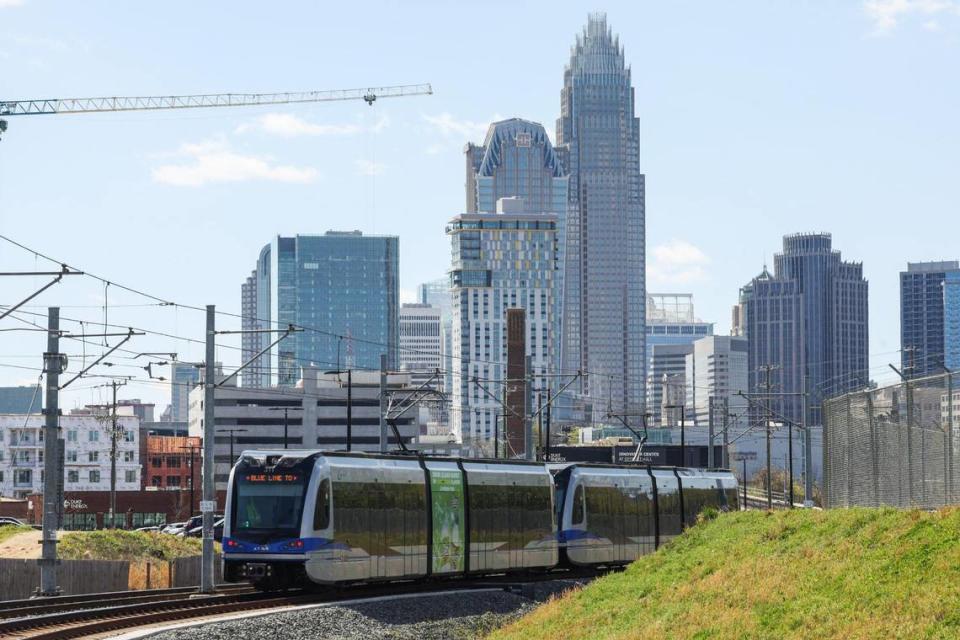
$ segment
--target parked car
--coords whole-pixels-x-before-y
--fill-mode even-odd
[[[189,530],[198,526],[202,523],[202,516],[194,516],[184,522],[170,524],[162,530],[165,533],[176,535],[183,535]]]
[[[221,518],[214,522],[214,539],[217,541],[222,541],[224,520],[225,519]],[[194,528],[186,532],[185,536],[198,538],[202,537],[202,525]]]
[[[135,529],[135,531],[148,532],[161,532],[161,526],[146,526]]]
[[[19,526],[28,526],[24,522],[16,518],[7,516],[0,516],[0,526],[6,525]]]

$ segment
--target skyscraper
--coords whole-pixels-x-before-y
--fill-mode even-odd
[[[441,316],[441,310],[426,304],[404,303],[399,310],[399,346],[398,361],[401,370],[411,372],[413,385],[418,386],[431,379],[437,371],[443,368],[444,345]],[[442,371],[441,378],[431,383],[432,387],[442,390],[443,386]]]
[[[945,366],[952,371],[960,371],[960,269],[946,273],[944,284],[944,313],[945,317],[944,326],[945,358]]]
[[[386,353],[388,366],[396,369],[398,336],[398,238],[394,236],[365,236],[359,231],[341,232],[329,231],[323,235],[278,236],[260,252],[255,277],[251,275],[242,288],[244,328],[284,328],[290,324],[306,328],[285,338],[255,365],[262,374],[250,376],[260,386],[269,386],[269,382],[292,386],[299,379],[301,367],[311,365],[322,369],[351,368],[379,369],[379,356]],[[276,338],[276,334],[255,334],[257,339],[243,342],[243,352],[249,358]],[[246,291],[255,286],[255,294]]]
[[[189,395],[191,390],[200,381],[200,369],[193,363],[171,362],[171,389],[170,422],[188,422],[188,415]]]
[[[960,264],[956,261],[908,263],[907,271],[900,272],[901,358],[901,371],[910,378],[941,373],[946,361],[945,323],[946,301],[945,281],[948,273],[955,273],[960,278]]]
[[[668,375],[667,384],[683,386],[688,380],[685,373],[684,357],[692,351],[692,345],[697,340],[713,334],[714,325],[696,318],[692,294],[666,294],[652,293],[647,296],[645,337],[647,410],[652,414],[652,423],[661,424],[664,389],[664,375]],[[688,414],[692,416],[692,407],[688,407]],[[679,417],[679,410],[672,412]],[[690,349],[677,348],[686,346]]]
[[[749,389],[752,394],[771,393],[762,403],[773,409],[775,414],[797,423],[803,420],[803,392],[807,391],[807,424],[821,424],[821,408],[823,399],[868,385],[868,282],[863,278],[862,264],[842,261],[840,252],[832,249],[831,234],[800,233],[783,237],[783,252],[775,254],[774,275],[765,270],[741,290],[740,304],[745,307],[746,331],[749,347]]]
[[[526,342],[532,375],[542,376],[549,372],[555,360],[552,312],[554,308],[554,279],[557,269],[557,217],[549,214],[524,212],[522,199],[503,199],[497,213],[466,213],[452,219],[447,226],[453,257],[451,268],[453,347],[452,359],[454,372],[451,394],[450,420],[453,432],[465,442],[484,447],[492,454],[492,441],[500,425],[499,437],[503,439],[501,397],[504,391],[503,384],[491,383],[507,379],[507,309],[526,310]],[[524,452],[506,450],[506,456],[511,457]]]
[[[557,124],[557,144],[568,157],[570,203],[565,230],[563,369],[589,372],[586,393],[593,406],[593,419],[603,419],[609,398],[615,411],[637,413],[644,405],[645,218],[644,179],[639,166],[639,120],[635,116],[635,102],[630,69],[625,63],[623,49],[608,27],[605,14],[591,14],[584,32],[576,38],[564,76],[564,86],[561,93],[561,114]]]

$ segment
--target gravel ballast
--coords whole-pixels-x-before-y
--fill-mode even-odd
[[[407,597],[344,605],[331,605],[218,622],[210,622],[149,635],[150,640],[263,640],[267,638],[306,640],[448,640],[465,640],[482,637],[493,630],[521,616],[543,600],[580,584],[569,580],[527,584],[522,595],[500,590],[475,592],[463,591],[450,594]]]

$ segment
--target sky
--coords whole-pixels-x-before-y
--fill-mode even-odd
[[[451,258],[444,224],[465,207],[463,147],[496,119],[522,117],[543,123],[553,138],[564,66],[589,11],[605,11],[632,67],[645,173],[648,292],[693,292],[698,315],[726,334],[739,287],[757,275],[782,244],[782,235],[801,231],[828,231],[845,259],[862,262],[870,285],[871,376],[883,383],[899,359],[898,274],[908,261],[960,258],[960,0],[721,2],[55,2],[42,0],[0,0],[0,99],[287,91],[431,83],[434,95],[365,102],[330,102],[298,106],[10,118],[0,143],[0,234],[111,281],[180,303],[239,313],[241,285],[263,245],[275,235],[354,229],[400,236],[401,299],[412,300],[418,283],[443,276]],[[203,313],[166,306],[84,276],[66,277],[24,309],[40,316],[52,304],[87,333],[102,331],[102,323],[137,326],[197,341],[203,340]],[[0,385],[36,382],[46,337],[40,332],[0,331]],[[124,345],[135,351],[176,351],[183,360],[202,360],[202,345],[149,334]],[[63,407],[104,401],[106,379],[80,379],[64,393]],[[43,270],[51,267],[36,256],[0,241],[0,271]],[[42,277],[0,277],[0,304],[14,303],[46,283]],[[168,402],[169,388],[135,379],[120,396]],[[73,371],[108,347],[63,341]],[[142,359],[109,358],[115,366],[99,372],[144,376]],[[229,367],[239,364],[237,336],[222,336],[217,357]],[[218,329],[240,329],[236,318],[218,317]],[[28,326],[12,318],[0,319],[0,330]]]

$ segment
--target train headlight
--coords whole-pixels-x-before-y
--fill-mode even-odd
[[[295,539],[285,544],[283,547],[286,550],[299,551],[304,549],[304,541],[301,539]]]

